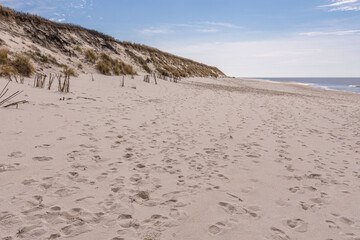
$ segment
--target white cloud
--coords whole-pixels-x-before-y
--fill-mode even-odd
[[[360,11],[360,5],[356,6],[343,6],[335,8],[328,10],[332,12],[333,11]]]
[[[197,32],[208,33],[214,33],[219,32],[219,29],[213,28],[199,28],[201,29],[196,29]]]
[[[242,29],[243,27],[235,25],[230,23],[218,22],[210,22],[207,21],[203,22],[199,22],[199,24],[204,25],[217,26],[227,28]]]
[[[345,31],[340,31],[322,32],[309,32],[301,33],[298,35],[307,36],[311,36],[309,37],[316,36],[331,36],[331,35],[335,36],[339,36],[350,35],[359,34],[360,32],[360,30],[343,30]]]
[[[320,7],[329,9],[327,10],[330,11],[360,11],[360,0],[332,0],[332,3],[325,5],[320,6]]]
[[[225,29],[241,29],[242,27],[229,23],[217,22],[210,22],[204,21],[206,22],[201,22],[186,24],[171,24],[163,26],[147,28],[139,31],[140,33],[147,34],[160,34],[178,32],[186,31],[190,31],[206,33],[215,33]]]
[[[12,8],[19,8],[24,6],[25,5],[26,5],[25,1],[19,0],[0,0],[0,4],[7,7]]]
[[[347,4],[355,3],[359,1],[360,0],[334,0],[332,4],[324,5],[324,7],[328,7],[339,6]]]
[[[76,8],[81,8],[79,9],[85,8],[86,4],[87,6],[87,1],[85,0],[81,0],[79,1],[75,1],[71,3],[70,4],[71,7]]]
[[[208,43],[202,43],[184,46],[180,44],[169,43],[168,47],[159,47],[163,50],[210,65],[218,67],[227,74],[231,76],[256,77],[320,77],[324,76],[341,77],[356,77],[360,75],[360,68],[357,66],[360,61],[360,43],[356,36],[347,35],[340,37],[319,36],[310,38],[300,36],[284,39],[261,41],[218,42]]]
[[[158,34],[169,33],[170,31],[170,30],[163,28],[147,28],[149,29],[144,29],[140,31],[141,33],[146,34]]]
[[[65,13],[68,17],[71,13],[71,9],[82,9],[86,7],[92,7],[93,0],[26,0],[28,1],[20,0],[0,0],[1,5],[5,6],[25,12],[30,12],[28,13],[44,16],[50,18],[50,20],[63,22],[66,19],[60,18],[56,15],[60,12],[65,16]]]

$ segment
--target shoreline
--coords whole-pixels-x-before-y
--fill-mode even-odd
[[[318,83],[309,83],[290,81],[280,81],[272,80],[264,78],[240,78],[242,79],[255,80],[267,82],[275,84],[283,83],[286,84],[291,84],[309,87],[313,89],[320,89],[329,91],[333,91],[351,93],[360,94],[360,89],[359,87],[359,92],[346,90],[340,89],[334,89],[330,87],[325,85],[321,85]],[[344,85],[342,86],[347,86],[350,88],[355,85]],[[288,78],[283,78],[286,79]],[[290,77],[289,79],[291,79]],[[295,79],[294,77],[293,79]],[[300,77],[299,79],[301,79]]]

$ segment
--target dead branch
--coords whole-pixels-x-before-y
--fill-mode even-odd
[[[58,90],[59,92],[63,92],[68,93],[70,89],[70,75],[68,74],[64,76],[64,80],[62,84],[61,79],[61,74],[58,78],[58,82],[59,84],[58,86]]]
[[[48,87],[48,90],[51,90],[51,87],[53,83],[56,76],[55,75],[54,73],[53,76],[50,72]]]
[[[18,91],[14,93],[8,97],[1,101],[0,102],[0,107],[2,105],[13,98],[22,93],[22,91]]]
[[[1,92],[0,94],[0,100],[2,96],[7,92],[4,93],[5,90],[7,91],[7,87],[9,85],[10,81],[8,81],[8,83],[5,86]],[[3,93],[4,93],[4,94]]]
[[[18,101],[4,106],[4,108],[7,108],[11,106],[16,106],[17,109],[19,104],[24,104],[29,102],[25,100],[20,100],[22,101]]]
[[[157,81],[156,74],[153,75],[155,82],[156,86],[157,85]]]

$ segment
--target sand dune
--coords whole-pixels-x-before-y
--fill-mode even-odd
[[[254,80],[226,79],[186,79],[178,84],[162,81],[158,85],[143,83],[140,78],[126,80],[126,87],[120,88],[120,78],[97,76],[93,82],[88,74],[71,81],[71,93],[66,95],[30,86],[32,79],[27,79],[24,85],[11,83],[10,90],[24,90],[20,97],[30,102],[17,108],[0,109],[0,239],[229,239],[360,239],[360,95],[314,89],[293,84],[276,84]],[[0,87],[7,82],[0,79]]]

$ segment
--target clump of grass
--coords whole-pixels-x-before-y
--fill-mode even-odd
[[[156,70],[160,75],[164,76],[169,77],[169,73],[165,70],[162,68],[156,68]]]
[[[70,37],[70,41],[74,44],[76,44],[76,41],[74,37],[72,36],[68,36]]]
[[[8,61],[8,56],[9,50],[4,48],[1,48],[0,51],[0,64],[7,64],[9,60]]]
[[[64,72],[65,76],[69,76],[78,77],[78,75],[73,68],[69,67],[70,66],[65,65],[63,69],[63,74]]]
[[[24,76],[29,77],[34,73],[34,68],[28,57],[26,56],[20,55],[22,56],[17,56],[11,64],[17,71],[20,75]]]
[[[123,67],[125,74],[134,75],[137,73],[133,70],[132,66],[127,64],[123,63],[124,65]]]
[[[1,64],[3,65],[0,65],[0,76],[2,77],[6,77],[10,80],[12,81],[12,76],[16,76],[18,73],[18,72],[13,66],[5,64]]]
[[[49,58],[45,55],[40,55],[40,61],[44,63],[49,63],[50,62]]]
[[[85,58],[92,63],[95,63],[98,58],[97,54],[95,52],[93,49],[89,49],[85,51]]]
[[[42,54],[40,50],[36,50],[34,51],[30,51],[26,52],[27,57],[28,56],[36,62],[39,62],[45,64],[53,64],[57,66],[61,66],[58,62],[56,58],[48,54]]]
[[[111,75],[111,72],[112,68],[111,63],[105,60],[102,60],[98,61],[98,62],[96,66],[99,72],[105,75]]]
[[[139,63],[144,70],[148,73],[151,73],[151,69],[148,67],[147,63],[148,62],[144,60],[141,56],[137,56],[136,54],[131,51],[127,49],[125,51],[135,62]],[[150,60],[149,58],[148,60]]]
[[[177,77],[180,77],[180,72],[174,67],[168,65],[164,65],[163,67],[169,74],[169,75]]]
[[[111,75],[112,73],[116,75],[127,74],[136,74],[136,73],[130,65],[126,64],[123,62],[116,59],[111,58],[110,56],[105,53],[101,53],[100,58],[101,56],[101,60],[98,61],[96,66],[99,72],[105,75]]]
[[[83,66],[80,62],[77,66],[78,69],[83,69]]]
[[[74,47],[74,50],[80,53],[82,53],[83,52],[81,48],[77,45],[77,46]]]

